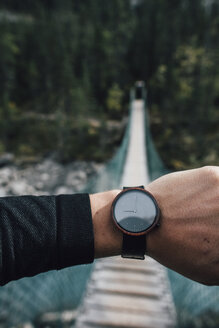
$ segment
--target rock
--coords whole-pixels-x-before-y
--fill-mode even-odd
[[[8,195],[7,194],[6,188],[4,188],[0,187],[0,197],[4,197]]]
[[[74,186],[84,182],[86,180],[87,176],[85,172],[81,171],[73,171],[69,172],[66,176],[65,181],[65,183],[69,186],[75,187]]]
[[[44,182],[49,180],[50,179],[50,175],[47,173],[43,173],[40,177],[43,182],[44,180]]]
[[[27,188],[26,187],[26,182],[21,180],[20,181],[18,180],[19,181],[14,181],[10,184],[9,188],[12,194],[15,195],[21,195],[25,193]]]
[[[14,178],[14,170],[8,167],[7,167],[0,169],[0,184],[3,186],[7,185],[10,181],[11,180]]]
[[[1,155],[0,158],[0,167],[1,167],[12,164],[14,162],[14,158],[15,159],[13,154],[9,153],[5,153]]]
[[[8,314],[9,316],[8,312],[4,311],[3,312],[0,308],[0,324],[6,322],[7,318],[8,320]]]
[[[62,194],[72,194],[73,192],[73,190],[72,189],[65,186],[60,186],[56,188],[54,193],[57,195]]]
[[[58,163],[57,163],[54,161],[50,159],[46,159],[40,163],[36,165],[36,169],[40,172],[49,172],[49,173],[53,172],[57,172],[61,170],[62,166]]]
[[[81,180],[84,181],[87,177],[86,173],[83,171],[78,171],[76,175],[76,177],[79,179],[77,180]]]
[[[18,326],[21,328],[34,328],[34,325],[30,322],[26,322],[20,325]]]
[[[97,173],[102,165],[92,162],[77,161],[64,165],[57,163],[53,160],[49,159],[45,159],[40,163],[26,167],[17,167],[14,165],[0,169],[0,196],[13,195],[26,195],[31,194],[38,195],[61,194],[69,194],[81,191],[86,185],[88,178]]]
[[[38,190],[42,190],[44,187],[44,183],[42,181],[38,181],[38,182],[34,184],[35,188]]]
[[[75,310],[70,310],[72,311],[53,312],[49,312],[45,313],[40,317],[36,320],[37,327],[45,328],[43,327],[68,327],[74,323],[77,315],[77,311]]]
[[[26,184],[28,183],[24,180],[19,180],[11,182],[9,188],[9,192],[13,195],[23,195],[34,194],[35,192],[35,188],[34,190],[33,186]]]

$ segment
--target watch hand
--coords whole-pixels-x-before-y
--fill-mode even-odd
[[[122,212],[136,213],[137,213],[137,195],[135,195],[134,208],[134,210],[126,210]]]
[[[134,213],[137,213],[137,195],[135,195],[135,200]]]

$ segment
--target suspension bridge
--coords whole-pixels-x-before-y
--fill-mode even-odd
[[[165,269],[160,264],[149,258],[144,261],[122,259],[118,257],[114,257],[96,261],[95,268],[92,274],[76,324],[76,328],[101,327],[160,328],[175,327],[176,323],[176,319],[175,310]],[[120,187],[127,186],[147,185],[150,181],[148,172],[145,133],[144,100],[134,100],[132,104],[131,112],[129,141],[125,164],[122,176]]]

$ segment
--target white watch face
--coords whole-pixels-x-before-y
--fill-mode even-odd
[[[151,196],[143,190],[127,189],[126,191],[120,194],[116,201],[114,205],[113,214],[116,221],[119,226],[124,230],[131,233],[141,233],[148,230],[153,224],[157,216],[158,212],[155,202]]]

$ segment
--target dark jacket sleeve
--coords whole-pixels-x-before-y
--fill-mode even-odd
[[[39,273],[55,269],[61,269],[66,267],[84,263],[92,263],[94,256],[94,242],[92,221],[89,194],[76,194],[75,195],[41,196],[0,197],[0,285],[3,285],[12,280],[15,280],[27,276],[32,276]]]

